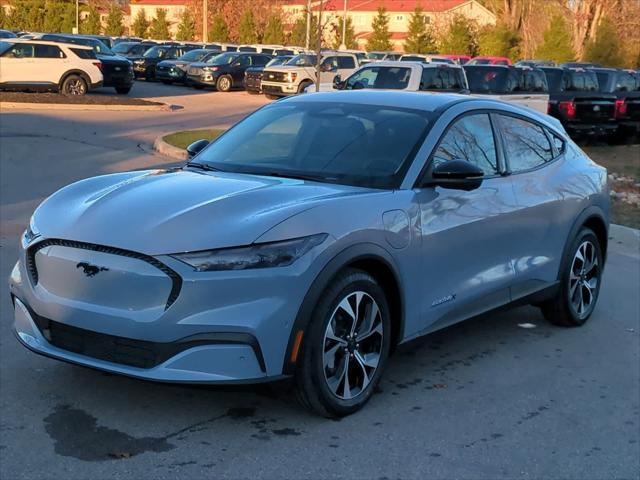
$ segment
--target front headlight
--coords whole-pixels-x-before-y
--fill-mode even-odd
[[[27,246],[41,235],[35,226],[32,217],[29,225],[23,234],[22,241],[24,248]]]
[[[322,243],[327,238],[328,234],[319,234],[310,236],[282,241],[250,245],[245,247],[231,248],[186,253],[171,255],[175,258],[191,266],[197,271],[214,271],[251,269],[277,267],[281,267],[290,265],[309,251],[314,247]]]

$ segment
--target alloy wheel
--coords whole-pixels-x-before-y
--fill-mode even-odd
[[[85,92],[85,85],[82,79],[75,79],[71,81],[70,81],[67,86],[67,93],[71,95],[83,95]]]
[[[351,400],[363,393],[371,382],[378,368],[382,352],[384,331],[381,313],[378,304],[370,295],[362,291],[357,291],[348,294],[340,302],[332,314],[326,329],[323,344],[323,368],[326,382],[332,394],[343,400]]]
[[[590,241],[585,241],[581,243],[576,252],[573,259],[569,276],[569,300],[576,314],[581,318],[586,317],[591,311],[595,305],[600,274],[600,269],[598,261],[598,256],[596,248]]]
[[[224,77],[220,79],[220,86],[221,90],[226,91],[230,89],[230,82],[228,78],[226,77]]]

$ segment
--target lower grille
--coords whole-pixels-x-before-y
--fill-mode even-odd
[[[262,89],[265,93],[270,94],[281,94],[282,92],[282,88],[277,86],[266,85],[262,84]]]
[[[220,333],[198,334],[173,342],[166,343],[138,340],[95,332],[57,322],[40,316],[29,309],[30,314],[37,326],[40,332],[50,344],[60,349],[107,362],[139,368],[148,369],[157,366],[183,351],[202,345],[227,344],[240,344],[249,345],[253,350],[262,371],[266,371],[265,361],[260,347],[255,337],[246,333]]]

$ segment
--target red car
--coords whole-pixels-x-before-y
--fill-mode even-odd
[[[471,59],[466,65],[512,65],[512,61],[506,57],[482,56],[478,56]]]

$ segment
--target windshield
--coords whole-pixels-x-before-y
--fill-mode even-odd
[[[474,93],[496,94],[509,93],[519,89],[518,80],[515,72],[511,75],[509,69],[504,67],[474,66],[468,66],[468,64],[464,67],[466,74],[470,91]]]
[[[293,104],[274,104],[259,110],[238,124],[211,144],[194,159],[194,163],[204,164],[221,171],[309,179],[318,181],[376,188],[397,188],[427,132],[432,114],[428,112],[384,106],[317,102],[297,102]]]
[[[184,54],[177,59],[181,61],[194,62],[201,60],[206,54],[213,53],[209,50],[200,49],[196,50],[192,50]]]
[[[286,65],[293,66],[314,66],[316,63],[316,57],[312,55],[306,54],[301,54],[292,58]]]
[[[224,53],[215,55],[207,59],[206,63],[214,65],[227,65],[232,63],[238,56],[238,54],[232,53]]]
[[[171,47],[159,46],[155,46],[146,51],[143,55],[143,57],[150,58],[162,58],[166,57]]]
[[[122,42],[117,44],[113,47],[112,51],[117,54],[125,54],[129,52],[135,45],[138,45],[135,43],[130,43]]]
[[[407,89],[411,75],[411,69],[404,67],[372,66],[361,69],[348,78],[345,85],[345,89],[349,90],[354,89]]]
[[[291,58],[292,57],[276,57],[272,59],[266,64],[266,67],[282,65],[286,65],[287,63]]]
[[[366,56],[366,58],[376,60],[383,60],[386,54],[382,52],[369,52]]]

